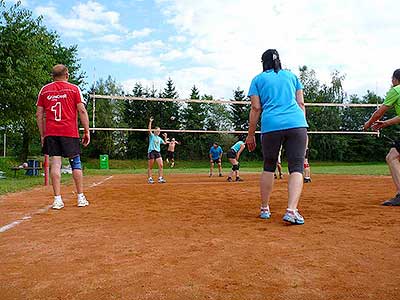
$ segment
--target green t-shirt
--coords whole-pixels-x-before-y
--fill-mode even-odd
[[[396,86],[391,88],[387,93],[385,100],[383,104],[390,107],[394,106],[396,111],[397,116],[400,116],[400,85],[398,85]]]

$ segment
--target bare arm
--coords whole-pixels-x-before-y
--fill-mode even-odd
[[[249,115],[249,124],[248,135],[245,143],[247,144],[249,151],[253,151],[256,147],[255,134],[256,129],[259,119],[262,110],[261,103],[259,96],[251,96],[251,109]]]
[[[395,117],[388,120],[383,121],[379,121],[379,120],[373,123],[371,126],[372,129],[377,131],[384,128],[392,125],[399,124],[400,122],[400,117],[398,116]]]
[[[382,105],[372,114],[372,115],[368,121],[364,123],[364,130],[366,130],[372,126],[372,124],[373,124],[381,118],[390,108],[390,106]]]
[[[306,111],[304,102],[303,89],[302,91],[301,89],[296,91],[296,101],[297,103],[303,111],[305,115],[306,113]]]
[[[152,123],[154,119],[152,118],[154,117],[150,117],[148,127],[149,136],[152,132]]]
[[[239,160],[239,158],[241,154],[245,148],[246,147],[245,144],[242,144],[236,156],[236,160]]]
[[[86,147],[90,142],[89,122],[88,114],[86,109],[83,103],[79,103],[78,105],[77,103],[77,108],[79,115],[80,120],[82,125],[84,129],[84,132],[82,140],[82,144]]]
[[[44,135],[44,108],[41,106],[37,106],[36,119],[37,123],[40,133],[41,141],[43,147]]]

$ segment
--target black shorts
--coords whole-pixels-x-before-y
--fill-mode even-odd
[[[227,157],[231,159],[236,159],[236,151],[235,151],[232,149],[230,149],[227,153]]]
[[[174,159],[174,152],[172,151],[167,151],[166,156],[167,159]]]
[[[51,156],[59,156],[71,158],[75,157],[80,155],[80,139],[78,138],[58,136],[49,136],[45,137],[43,146],[42,150],[43,154]]]
[[[221,163],[221,161],[218,157],[218,159],[212,159],[213,164],[214,163],[218,163],[216,164]]]
[[[148,160],[151,160],[160,158],[161,156],[160,152],[156,151],[157,150],[152,150],[152,151],[148,153]]]
[[[281,130],[265,133],[262,134],[262,148],[264,163],[264,171],[271,172],[275,172],[280,147],[283,145],[288,162],[289,173],[297,172],[302,173],[304,169],[304,162],[306,150],[307,138],[307,128],[292,128],[294,129]]]

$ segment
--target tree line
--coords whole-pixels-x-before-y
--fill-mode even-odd
[[[7,8],[4,1],[0,1],[0,131],[7,134],[9,155],[18,156],[22,159],[32,155],[40,155],[39,133],[36,128],[35,115],[37,94],[42,86],[51,81],[49,74],[53,65],[60,63],[67,65],[70,73],[70,81],[85,89],[87,85],[85,73],[81,69],[77,52],[77,46],[64,47],[57,33],[49,30],[43,24],[41,18],[34,18],[31,11],[22,8],[17,4]],[[154,125],[167,129],[225,130],[247,130],[250,105],[191,103],[113,100],[96,99],[96,127],[146,128],[150,115],[155,118]],[[310,138],[310,152],[311,160],[345,161],[382,161],[389,146],[385,140],[373,136],[359,135],[332,135],[312,134]],[[88,148],[84,149],[83,157],[97,157],[101,154],[107,154],[114,159],[146,159],[148,134],[144,132],[96,131],[92,133],[92,142]],[[363,103],[378,104],[383,102],[382,98],[370,91],[361,97],[354,95],[347,96],[343,89],[344,75],[334,72],[329,83],[322,83],[318,80],[316,72],[303,65],[298,71],[300,79],[304,86],[305,102],[330,103]],[[93,101],[89,94],[122,95],[146,98],[183,98],[213,100],[213,95],[204,94],[194,85],[187,95],[178,95],[173,79],[168,79],[164,88],[158,89],[136,83],[131,91],[125,92],[120,84],[110,76],[105,79],[100,79],[87,89],[85,94],[89,116],[92,115]],[[333,130],[344,131],[360,131],[363,124],[373,112],[375,108],[317,107],[307,107],[307,120],[311,131]],[[211,144],[217,140],[226,151],[236,141],[245,136],[232,134],[180,133],[171,135],[181,142],[176,151],[178,159],[206,159]],[[238,86],[232,93],[231,99],[237,101],[249,101],[245,91]],[[261,152],[258,148],[254,153],[244,153],[244,159],[261,160]],[[385,135],[396,138],[396,127],[384,129]],[[386,117],[395,115],[393,109]]]

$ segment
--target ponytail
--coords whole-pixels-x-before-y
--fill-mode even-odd
[[[275,73],[277,73],[282,69],[281,62],[279,57],[279,53],[274,49],[268,49],[268,50],[264,52],[262,56],[263,72],[267,70],[273,69]]]

